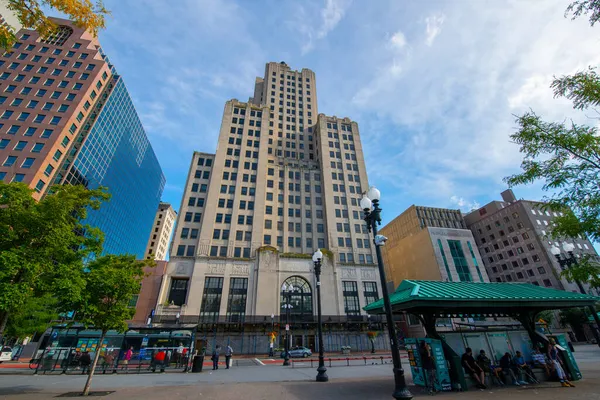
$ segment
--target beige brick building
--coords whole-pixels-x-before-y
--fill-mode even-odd
[[[146,257],[154,257],[155,260],[166,260],[168,252],[170,239],[174,228],[176,216],[177,214],[171,205],[172,204],[161,202],[158,207],[149,239],[146,251]]]
[[[316,309],[315,282],[311,255],[317,248],[326,249],[322,279],[323,312],[329,335],[325,340],[326,348],[339,351],[339,346],[346,344],[356,348],[367,346],[365,331],[371,322],[361,308],[378,298],[381,291],[373,246],[362,217],[359,201],[368,184],[358,125],[348,118],[331,117],[318,113],[315,73],[310,70],[293,71],[287,64],[270,62],[266,66],[264,78],[256,78],[253,97],[246,103],[233,99],[225,103],[216,154],[194,152],[190,167],[171,248],[170,260],[157,305],[156,321],[170,321],[178,313],[184,322],[199,322],[199,333],[234,342],[238,348],[243,347],[243,333],[254,330],[253,343],[260,350],[267,350],[266,330],[281,330],[285,321],[284,302],[281,291],[284,283],[300,289],[292,297],[292,343],[315,348]],[[213,322],[219,322],[218,332],[207,332],[214,328]],[[235,333],[226,330],[235,323]]]

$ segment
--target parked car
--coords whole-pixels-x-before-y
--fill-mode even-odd
[[[312,351],[309,349],[305,347],[301,346],[297,346],[292,348],[289,350],[289,357],[293,358],[294,357],[304,357],[304,358],[308,357],[312,355]],[[285,358],[285,352],[284,350],[281,354],[281,358]]]
[[[12,348],[7,346],[3,346],[0,352],[0,363],[2,363],[4,361],[11,361],[12,357]]]

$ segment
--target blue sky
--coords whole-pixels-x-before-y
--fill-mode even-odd
[[[600,62],[600,28],[591,28],[585,17],[572,21],[563,15],[569,1],[384,1],[317,0],[313,1],[155,0],[132,1],[106,0],[106,5],[113,13],[100,37],[103,48],[123,76],[167,178],[163,199],[178,209],[192,151],[214,152],[225,100],[235,98],[245,101],[252,93],[255,76],[263,76],[266,61],[286,61],[293,69],[309,68],[316,72],[319,112],[355,119],[360,127],[370,183],[381,188],[385,223],[412,204],[467,209],[497,199],[504,188],[502,177],[518,171],[521,158],[508,136],[515,130],[514,115],[531,108],[551,121],[572,117],[579,121],[589,120],[585,113],[574,112],[567,101],[553,99],[549,85],[553,75],[569,74]],[[516,188],[517,197],[539,199],[543,196],[539,186]]]

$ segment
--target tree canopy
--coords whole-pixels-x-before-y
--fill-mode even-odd
[[[84,388],[83,395],[88,395],[92,379],[100,354],[100,349],[106,334],[109,330],[126,331],[128,327],[126,321],[132,319],[135,313],[135,308],[131,306],[130,302],[133,297],[139,293],[144,275],[144,267],[154,266],[154,261],[150,259],[138,261],[134,255],[105,255],[95,259],[87,264],[85,270],[80,270],[80,275],[85,284],[78,297],[72,297],[70,302],[62,303],[62,311],[76,310],[76,320],[85,325],[101,331],[100,346],[96,352],[88,378]]]
[[[48,7],[67,15],[76,25],[89,31],[96,37],[99,30],[105,27],[105,18],[110,12],[105,8],[101,0],[97,0],[94,4],[91,0],[4,0],[8,9],[12,11],[24,28],[36,30],[42,37],[47,36],[53,31],[57,29],[57,25],[44,14],[43,7]],[[0,46],[6,49],[11,48],[16,41],[14,27],[0,24]]]
[[[89,210],[96,210],[109,196],[104,188],[89,190],[81,186],[54,186],[52,192],[39,201],[32,199],[33,190],[23,183],[13,183],[7,184],[0,181],[0,335],[3,333],[9,314],[23,307],[29,298],[46,293],[52,293],[59,303],[78,296],[81,289],[85,285],[79,272],[83,267],[83,260],[93,254],[100,254],[102,249],[103,235],[100,230],[83,223]]]

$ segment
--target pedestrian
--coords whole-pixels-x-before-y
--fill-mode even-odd
[[[91,357],[88,351],[86,351],[88,350],[84,351],[80,358],[80,363],[82,370],[82,374],[86,374],[89,370],[91,363]]]
[[[555,340],[551,337],[548,347],[547,355],[550,362],[553,366],[558,376],[561,386],[566,387],[576,387],[570,382],[569,382],[562,366],[562,361],[560,357],[559,352]]]
[[[164,372],[165,367],[164,366],[165,361],[166,357],[166,351],[163,349],[159,349],[159,351],[154,355],[153,362],[151,366],[152,373],[156,371],[156,367],[159,366],[160,368],[160,372]]]
[[[103,374],[105,374],[107,368],[112,370],[113,373],[116,373],[116,369],[114,366],[114,355],[112,351],[108,350],[107,350],[104,357],[103,370]]]
[[[211,358],[211,359],[213,362],[213,370],[217,370],[218,368],[219,354],[220,350],[220,346],[217,345],[213,351]]]
[[[178,347],[176,351],[176,355],[177,359],[176,361],[177,365],[177,368],[181,367],[183,365],[184,361],[183,362],[184,354],[183,356],[184,348],[183,343],[180,342]]]
[[[133,354],[133,346],[131,346],[125,353],[122,361],[122,365],[121,369],[125,368],[126,371],[128,371],[128,366]]]
[[[501,386],[505,386],[499,374],[502,370],[502,369],[493,365],[491,360],[486,356],[485,350],[481,349],[479,354],[477,358],[477,361],[481,368],[483,369],[484,373],[489,374],[493,382],[494,380]]]
[[[513,362],[517,368],[521,381],[525,381],[523,380],[523,373],[530,383],[539,383],[533,371],[530,367],[525,361],[520,351],[516,351],[515,357],[513,358]]]
[[[546,356],[540,352],[540,349],[536,346],[533,350],[533,352],[531,356],[533,360],[535,366],[543,368],[546,374],[547,378],[551,378],[551,373],[550,368],[546,360]]]
[[[424,341],[421,341],[419,353],[421,360],[421,364],[424,371],[425,386],[428,390],[429,394],[432,395],[436,392],[435,381],[436,372],[435,363],[431,353],[431,348],[429,344]]]
[[[476,386],[480,389],[487,389],[487,387],[484,382],[485,382],[484,372],[482,368],[477,364],[472,354],[472,348],[466,348],[465,352],[461,358],[461,364],[467,374],[468,373],[471,377],[471,378],[477,382]]]
[[[517,379],[514,363],[513,363],[511,354],[509,352],[505,352],[504,356],[500,360],[499,362],[501,370],[504,374],[504,376],[509,376],[512,382],[516,387],[521,385]]]
[[[226,364],[226,369],[229,369],[230,367],[230,362],[233,352],[233,351],[230,345],[227,345],[226,352],[225,350]]]

